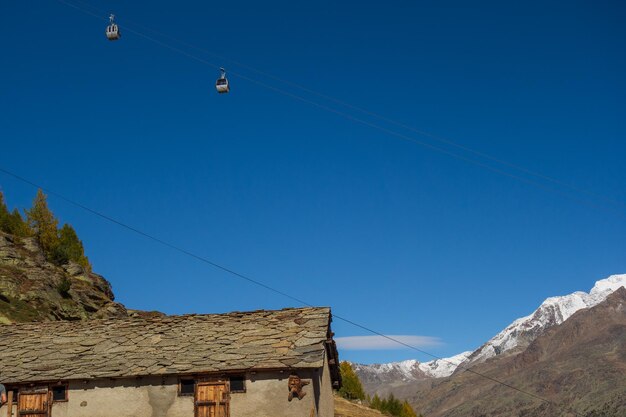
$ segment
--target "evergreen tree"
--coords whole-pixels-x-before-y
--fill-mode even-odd
[[[379,394],[375,394],[373,398],[371,399],[370,404],[370,408],[372,408],[380,411],[382,403],[380,397],[377,395]]]
[[[65,224],[58,233],[58,244],[53,248],[50,256],[52,261],[59,265],[67,264],[69,260],[77,263],[87,270],[91,268],[88,260],[84,253],[84,248],[75,231],[69,224]]]
[[[9,214],[9,212],[5,202],[3,193],[0,190],[0,222],[2,222]]]
[[[32,229],[44,252],[49,259],[59,243],[59,239],[57,229],[58,221],[47,205],[47,197],[40,188],[35,198],[31,209],[26,211],[28,223]]]
[[[397,416],[399,417],[402,410],[402,403],[391,393],[388,398],[383,401],[383,409],[382,411],[393,416]]]
[[[28,225],[23,219],[17,207],[9,216],[8,223],[8,228],[7,233],[9,233],[19,237],[27,237],[32,235],[32,231]]]
[[[26,237],[31,235],[31,230],[23,219],[18,210],[15,208],[13,212],[9,212],[4,199],[2,192],[0,192],[0,230],[7,233],[20,237]]]
[[[62,265],[72,261],[76,262],[87,271],[92,270],[88,259],[84,253],[84,248],[75,231],[69,224],[65,224],[61,229],[57,230],[58,221],[47,205],[47,196],[39,189],[31,210],[26,210],[27,222],[24,221],[18,210],[9,212],[4,200],[4,196],[0,191],[0,231],[20,237],[35,236],[48,260],[58,265]],[[64,289],[66,284],[62,284]]]
[[[391,393],[387,398],[381,399],[377,394],[373,397],[370,403],[370,407],[390,416],[399,417],[418,417],[417,415],[411,406],[407,401],[402,402]]]
[[[365,393],[363,389],[362,385],[358,377],[348,362],[345,361],[340,363],[340,369],[342,380],[342,387],[339,391],[339,394],[343,397],[350,400],[365,400]]]
[[[2,192],[0,192],[0,230],[6,233],[10,233],[8,229],[8,225],[9,221],[10,213],[8,209],[4,200],[4,196]]]

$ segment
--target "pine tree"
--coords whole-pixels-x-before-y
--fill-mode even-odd
[[[345,361],[340,363],[340,369],[342,380],[342,387],[339,391],[339,394],[343,397],[350,400],[365,400],[365,393],[363,389],[362,385],[358,377],[351,367],[350,363]]]
[[[0,192],[0,230],[6,233],[10,233],[8,229],[8,225],[10,214],[9,210],[8,209],[4,200],[4,196],[2,192]]]
[[[32,229],[43,250],[47,257],[49,258],[59,243],[59,239],[57,229],[58,221],[47,205],[47,197],[40,188],[35,198],[31,209],[26,211],[28,223]]]
[[[394,416],[400,416],[400,414],[402,410],[402,403],[391,393],[387,399],[383,401],[384,407],[384,412],[385,412]]]
[[[51,260],[58,265],[62,265],[68,263],[68,261],[73,261],[77,263],[87,270],[91,268],[88,260],[84,253],[84,248],[75,231],[69,224],[65,224],[58,233],[59,242],[53,249],[51,253]]]
[[[11,213],[8,209],[4,200],[4,195],[0,191],[0,230],[7,233],[20,237],[26,237],[31,235],[31,230],[23,219],[18,210],[16,209]]]
[[[3,193],[0,190],[0,224],[2,224],[2,222],[9,214],[9,212],[5,202]]]
[[[382,403],[380,397],[377,395],[379,394],[375,394],[373,398],[371,399],[370,404],[370,408],[372,408],[380,411]]]
[[[32,231],[28,225],[23,219],[17,207],[9,216],[8,225],[8,233],[12,234],[19,237],[28,237],[32,235]]]
[[[369,404],[370,407],[379,411],[384,414],[397,417],[418,417],[410,404],[406,401],[403,402],[398,399],[391,393],[388,397],[382,399],[376,394],[371,400]]]

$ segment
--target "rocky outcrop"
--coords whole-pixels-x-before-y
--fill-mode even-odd
[[[115,302],[110,283],[100,275],[85,270],[77,264],[72,262],[60,267],[47,261],[35,238],[20,238],[0,232],[0,323],[64,320],[80,320],[94,318],[111,318],[126,317],[130,315],[123,305]]]

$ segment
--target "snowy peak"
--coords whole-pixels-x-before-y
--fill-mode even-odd
[[[409,360],[391,363],[366,365],[352,363],[353,368],[365,386],[373,391],[375,387],[385,383],[409,382],[433,378],[441,378],[449,376],[456,370],[456,368],[468,358],[472,352],[468,351],[450,358],[438,359],[421,363],[415,360]]]
[[[605,279],[597,281],[589,293],[580,291],[564,296],[549,297],[531,315],[518,319],[472,354],[469,359],[470,363],[481,362],[515,348],[528,346],[533,340],[549,328],[562,323],[579,310],[592,307],[604,301],[609,295],[622,286],[626,287],[626,274],[613,275]]]
[[[351,364],[354,370],[359,376],[362,382],[367,385],[391,382],[405,382],[423,379],[428,376],[419,368],[420,363],[415,360],[406,360],[406,361],[381,364],[374,364],[368,365],[353,363]]]
[[[438,359],[419,364],[419,369],[429,376],[435,378],[443,378],[452,375],[459,365],[466,361],[473,351],[467,351],[449,358],[442,359]]]
[[[590,292],[589,296],[593,300],[594,306],[605,300],[608,296],[621,287],[626,287],[626,274],[621,274],[619,275],[613,275],[603,280],[597,281],[596,283]]]

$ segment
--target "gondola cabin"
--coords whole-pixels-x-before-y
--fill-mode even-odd
[[[112,41],[119,40],[121,35],[119,29],[118,25],[114,22],[114,15],[110,15],[109,19],[110,23],[106,28],[105,32],[108,40]]]
[[[106,35],[108,39],[108,40],[112,41],[119,40],[120,38],[120,34],[118,26],[114,24],[112,25],[107,26],[106,31]]]
[[[228,93],[230,90],[229,86],[229,82],[226,76],[224,68],[220,68],[221,72],[221,76],[217,79],[216,84],[216,89],[219,94]]]

